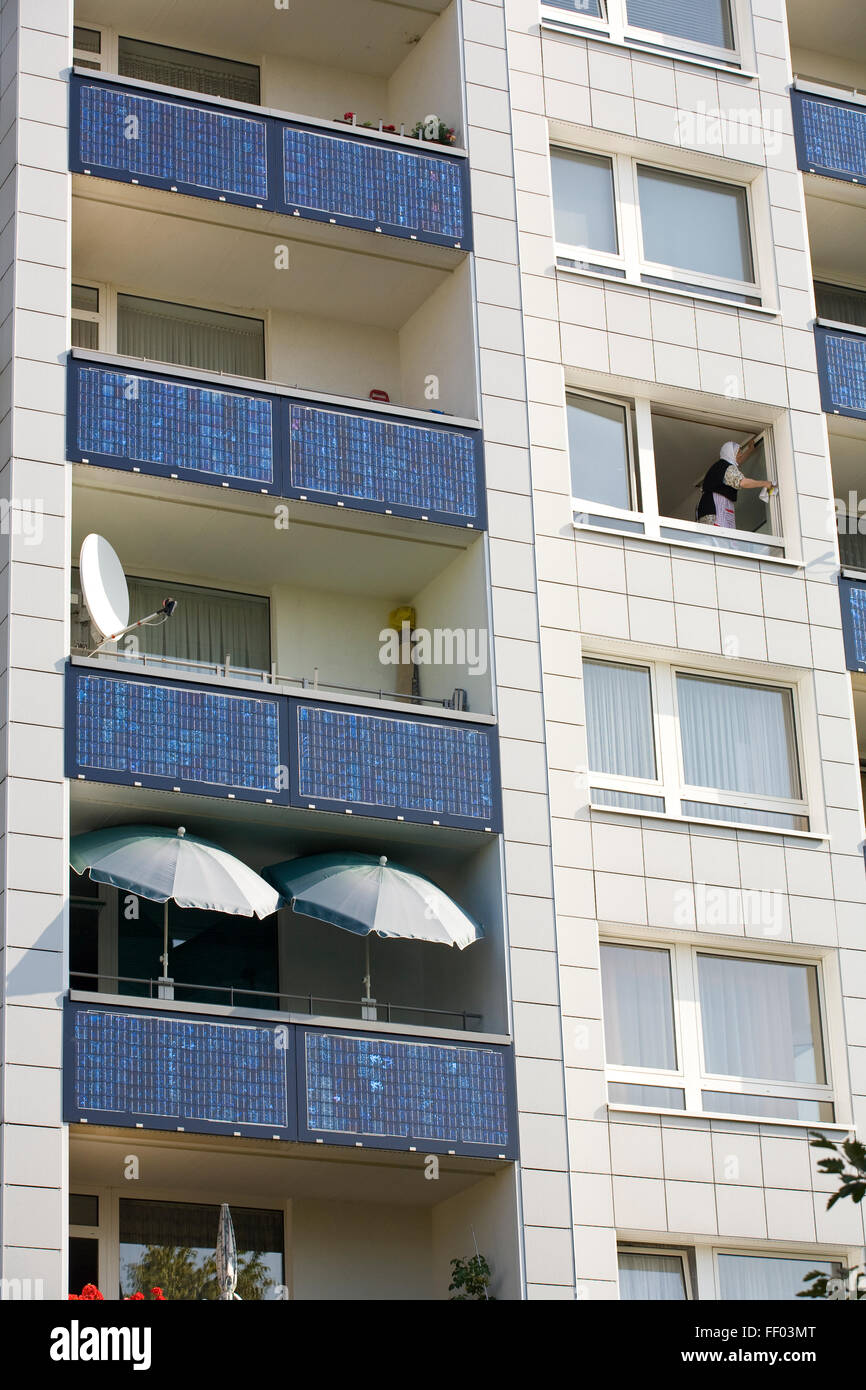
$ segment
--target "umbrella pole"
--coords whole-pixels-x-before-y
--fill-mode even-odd
[[[169,902],[167,898],[164,903],[163,924],[163,954],[161,958],[162,968],[162,977],[158,990],[158,997],[165,999],[174,999],[173,987],[169,979],[168,967],[169,955]]]
[[[362,1019],[377,1021],[376,1001],[371,996],[371,967],[370,934],[365,935],[365,974],[363,982],[365,991],[362,1003]]]

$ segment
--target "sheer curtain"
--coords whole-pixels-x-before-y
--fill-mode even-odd
[[[607,1063],[675,1070],[677,1066],[673,1016],[670,958],[668,950],[605,944],[601,948],[601,962]]]
[[[728,1300],[787,1301],[795,1298],[799,1292],[810,1287],[802,1282],[806,1274],[816,1270],[832,1276],[839,1274],[840,1266],[832,1262],[812,1259],[804,1260],[785,1258],[718,1254],[721,1299]]]
[[[818,1015],[817,978],[815,967],[700,954],[698,958],[701,1013],[706,1071],[711,1074],[808,1084],[826,1082]]]
[[[258,379],[264,378],[264,324],[257,319],[178,304],[119,294],[117,298],[117,321],[118,353],[125,355]]]
[[[148,83],[169,86],[257,105],[260,99],[260,76],[259,67],[120,36],[118,47],[118,74]]]
[[[798,799],[801,794],[797,757],[792,695],[788,690],[692,676],[677,675],[677,697],[686,784],[762,796]]]
[[[682,1259],[678,1256],[648,1254],[620,1251],[618,1257],[620,1297],[625,1300],[684,1301],[686,1296]]]
[[[656,777],[650,674],[648,668],[614,663],[586,660],[583,665],[586,718],[590,769],[595,772],[651,779]]]
[[[168,595],[177,598],[178,607],[170,620],[161,626],[140,628],[136,634],[140,650],[151,655],[178,657],[210,663],[223,662],[229,653],[233,665],[256,670],[270,670],[269,602],[266,598],[211,590],[165,581],[155,581],[132,578],[128,581],[131,621],[157,610]]]
[[[672,36],[679,37],[721,48],[733,48],[733,41],[729,0],[627,0],[627,12],[629,24]]]

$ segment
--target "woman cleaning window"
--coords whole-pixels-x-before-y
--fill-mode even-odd
[[[696,511],[696,519],[701,524],[732,529],[736,528],[735,507],[740,489],[766,489],[768,498],[774,490],[774,484],[768,479],[753,479],[745,476],[741,468],[755,450],[762,437],[759,433],[740,445],[733,441],[728,441],[722,445],[719,459],[709,468],[700,485],[701,495]]]

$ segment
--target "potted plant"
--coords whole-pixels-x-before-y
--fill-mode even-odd
[[[449,1291],[451,1301],[496,1301],[489,1291],[491,1276],[489,1264],[483,1255],[477,1253],[467,1259],[457,1258],[451,1260],[452,1275]]]
[[[435,114],[430,114],[422,120],[417,122],[411,133],[416,139],[448,145],[453,145],[457,142],[455,132]]]

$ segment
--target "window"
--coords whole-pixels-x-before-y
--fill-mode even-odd
[[[790,688],[688,672],[660,663],[650,666],[587,657],[583,663],[591,803],[696,818],[794,830],[810,828],[800,769],[793,693]]]
[[[866,290],[817,281],[814,284],[817,314],[819,318],[841,324],[848,324],[866,331]]]
[[[619,1292],[621,1300],[684,1301],[690,1297],[687,1280],[684,1256],[678,1252],[664,1253],[656,1250],[630,1249],[620,1248],[618,1253]]]
[[[99,1288],[99,1199],[96,1195],[70,1193],[68,1201],[69,1241],[68,1262],[68,1285],[70,1293],[80,1294],[85,1285],[92,1284]]]
[[[169,1300],[193,1301],[218,1299],[215,1256],[220,1210],[218,1205],[119,1199],[120,1285],[121,1298],[158,1285]],[[231,1213],[238,1251],[238,1296],[246,1302],[278,1298],[284,1285],[283,1260],[283,1215],[279,1210],[253,1209],[232,1205]]]
[[[100,30],[75,25],[73,32],[73,64],[78,67],[99,70],[102,66],[101,56],[102,52],[102,34]]]
[[[264,323],[258,319],[180,304],[158,301],[125,294],[117,294],[117,350],[119,354],[262,380],[265,374]]]
[[[809,1257],[805,1258],[746,1255],[717,1252],[717,1263],[720,1300],[788,1301],[810,1287],[804,1281],[806,1275],[816,1270],[834,1278],[842,1278],[842,1266],[836,1262]]]
[[[566,398],[568,441],[573,497],[616,509],[630,511],[637,505],[634,452],[633,413],[628,404],[613,400],[569,393]]]
[[[605,1049],[610,1103],[645,1107],[816,1122],[833,1121],[834,1113],[825,1053],[818,965],[756,956],[737,956],[687,945],[655,946],[606,941],[601,946]]]
[[[627,280],[634,283],[746,304],[761,304],[752,242],[748,187],[740,183],[703,177],[651,165],[622,154],[607,156],[555,146],[551,151],[552,187],[558,266]]]
[[[260,71],[258,66],[120,36],[118,43],[118,74],[144,82],[182,89],[256,105],[260,104]]]
[[[594,34],[602,33],[615,42],[669,52],[691,54],[720,66],[740,67],[736,27],[737,0],[542,0],[543,8],[549,11],[549,19],[562,21],[569,18],[575,27]]]
[[[733,33],[729,0],[626,0],[626,10],[629,25],[720,49],[733,49]]]
[[[101,344],[101,294],[97,287],[73,283],[71,291],[71,346],[99,351]]]

